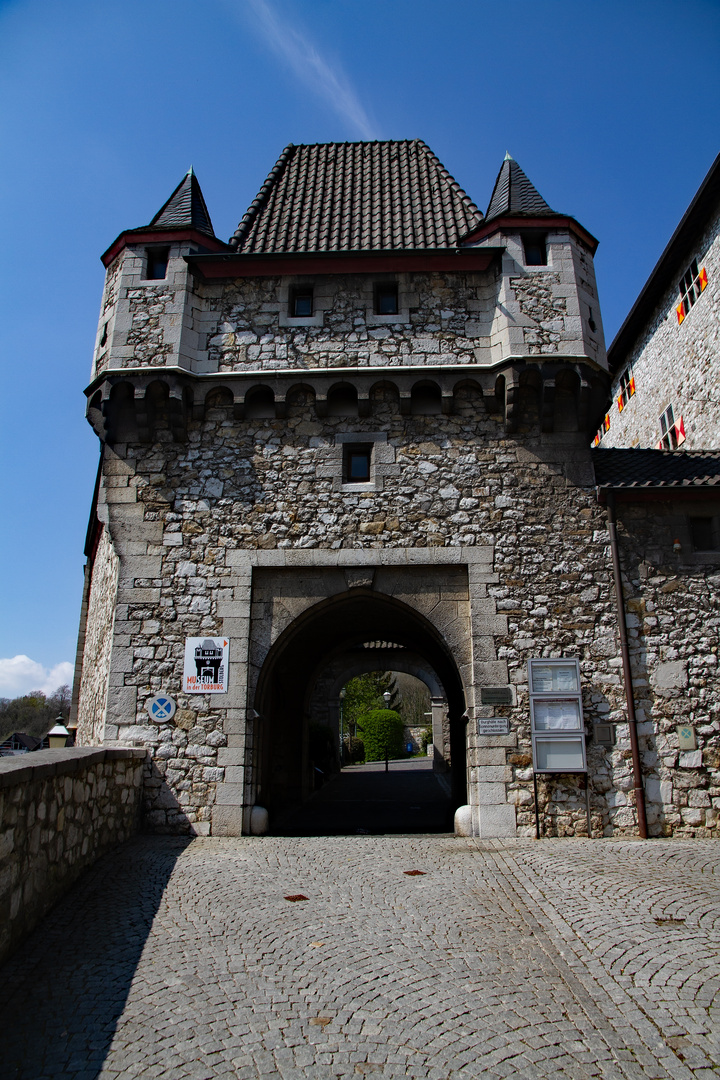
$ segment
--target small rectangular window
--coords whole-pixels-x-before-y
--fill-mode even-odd
[[[375,288],[375,313],[379,315],[393,315],[398,313],[398,288],[395,282],[377,284]]]
[[[148,248],[146,251],[146,259],[147,265],[146,276],[146,280],[162,280],[166,278],[169,255],[169,248]]]
[[[525,265],[532,266],[543,265],[547,265],[547,252],[546,233],[526,233],[522,237],[524,252]]]
[[[707,273],[705,268],[699,269],[697,259],[693,259],[690,265],[683,275],[679,283],[680,302],[676,309],[678,324],[681,324],[707,285]]]
[[[618,412],[622,412],[630,399],[635,393],[635,381],[630,366],[620,375],[620,393],[617,399]]]
[[[290,293],[290,301],[289,316],[296,318],[303,318],[312,317],[313,313],[313,290],[312,286],[294,287]]]
[[[691,537],[694,550],[699,551],[712,551],[717,550],[717,538],[713,518],[709,517],[690,517],[689,522]]]
[[[678,439],[676,430],[672,405],[668,405],[660,418],[661,438],[659,447],[670,450],[678,448]]]
[[[371,478],[371,466],[372,444],[347,444],[344,449],[344,455],[343,482],[348,483],[358,483],[369,482]]]

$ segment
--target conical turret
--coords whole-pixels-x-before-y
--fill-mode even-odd
[[[153,218],[148,228],[159,229],[193,229],[210,236],[215,236],[209,213],[198,181],[191,166],[183,179],[162,207]]]
[[[524,217],[544,217],[556,214],[539,193],[516,161],[507,152],[496,181],[486,215],[486,223],[501,216]]]

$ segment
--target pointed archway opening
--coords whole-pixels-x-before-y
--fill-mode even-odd
[[[360,832],[399,833],[418,831],[451,831],[453,810],[466,801],[465,696],[458,668],[440,632],[428,619],[401,601],[367,588],[358,588],[319,603],[302,614],[280,635],[265,659],[258,679],[254,707],[258,716],[254,752],[255,802],[269,809],[270,831],[277,834],[326,835]],[[353,783],[352,797],[338,787],[348,770],[342,772],[340,691],[354,675],[370,671],[404,671],[423,680],[432,694],[436,760],[396,762],[388,773],[403,773],[403,778],[388,776],[380,765],[361,770],[371,778]],[[410,808],[422,792],[439,803],[432,827],[413,827]],[[370,801],[378,805],[363,811],[362,803]]]

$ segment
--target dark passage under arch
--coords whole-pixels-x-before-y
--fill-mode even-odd
[[[313,796],[313,765],[309,758],[308,735],[311,721],[310,700],[320,676],[334,660],[365,642],[382,638],[421,656],[436,673],[447,698],[450,733],[451,768],[447,779],[451,793],[448,803],[448,814],[466,801],[465,698],[457,666],[439,631],[425,617],[401,601],[362,586],[317,604],[297,618],[277,639],[264,661],[257,684],[254,707],[258,715],[254,755],[256,803],[269,809],[271,832],[279,831],[279,822],[286,821]],[[386,832],[397,831],[389,814]]]

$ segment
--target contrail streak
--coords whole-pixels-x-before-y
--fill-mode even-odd
[[[269,48],[284,62],[294,75],[355,129],[362,139],[373,139],[378,137],[366,112],[345,74],[339,66],[333,66],[321,56],[313,42],[301,31],[291,26],[285,17],[281,17],[268,0],[245,0],[245,5],[251,14],[251,23]],[[237,7],[233,3],[232,8],[237,12]]]

